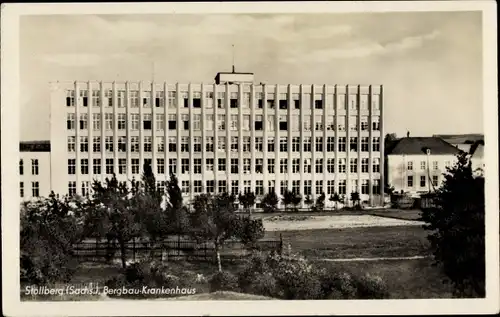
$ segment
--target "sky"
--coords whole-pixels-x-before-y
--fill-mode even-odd
[[[427,136],[437,134],[483,133],[482,102],[482,29],[481,12],[391,12],[387,13],[264,14],[185,15],[181,14],[135,15],[58,15],[22,16],[20,21],[21,140],[41,140],[50,138],[49,117],[50,112],[48,83],[52,81],[96,80],[111,81],[128,81],[151,80],[186,83],[212,83],[217,71],[231,71],[233,47],[236,71],[255,72],[255,81],[273,84],[384,84],[384,112],[385,132],[404,136],[408,130],[412,136]]]

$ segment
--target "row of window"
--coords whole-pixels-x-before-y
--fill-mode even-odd
[[[371,168],[374,173],[380,173],[380,158],[373,158],[371,164],[368,158],[363,158],[359,160],[356,158],[351,158],[348,165],[346,159],[342,158],[336,160],[332,158],[330,159],[316,159],[314,163],[309,159],[302,160],[296,159],[291,159],[291,171],[288,166],[289,159],[279,159],[279,173],[335,173],[336,167],[338,173],[359,173],[369,173]],[[252,169],[252,160],[248,158],[240,159],[234,158],[227,160],[224,158],[220,158],[216,161],[210,157],[205,160],[205,172],[212,172],[216,171],[223,172],[229,171],[233,174],[254,172],[260,174],[264,172],[264,159],[256,159]],[[191,171],[190,158],[180,159],[181,174],[187,174],[191,173],[198,174],[202,174],[202,158],[197,158],[193,159],[193,170]],[[92,170],[93,174],[102,174],[102,159],[92,159]],[[140,159],[131,158],[131,170],[132,174],[139,174],[141,169]],[[89,174],[89,159],[80,159],[80,174]],[[114,174],[114,159],[105,159],[105,174]],[[118,174],[127,174],[127,159],[118,159]],[[158,174],[165,174],[165,159],[160,158],[156,160],[156,169]],[[168,160],[168,173],[177,174],[177,159],[173,158]],[[76,159],[68,159],[68,174],[72,175],[76,173]],[[276,173],[275,166],[277,164],[275,159],[267,159],[267,171],[272,174]],[[153,159],[144,159],[145,164],[151,165]]]
[[[322,93],[316,93],[312,101],[310,93],[303,93],[302,100],[299,93],[293,93],[291,97],[291,104],[289,104],[287,93],[279,93],[277,103],[275,93],[267,93],[266,97],[263,92],[256,92],[257,108],[263,108],[265,103],[267,108],[272,109],[278,108],[282,110],[291,109],[309,108],[322,109],[325,107],[333,109],[335,97],[334,94],[326,94],[326,104]],[[130,107],[137,108],[141,105],[144,107],[165,107],[166,101],[169,108],[177,108],[178,104],[176,91],[169,91],[167,100],[163,91],[156,91],[154,99],[150,91],[144,91],[141,99],[139,91],[131,89],[129,99]],[[369,95],[365,94],[358,95],[354,94],[349,95],[349,105],[346,104],[346,94],[339,94],[337,100],[337,108],[344,111],[348,105],[350,110],[357,111],[358,109],[368,111]],[[113,107],[113,99],[116,98],[117,107],[122,108],[126,107],[127,96],[125,90],[118,90],[115,97],[112,90],[105,90],[103,105],[109,107]],[[245,91],[240,102],[238,92],[231,92],[229,96],[229,104],[230,108],[251,108],[251,93]],[[66,90],[66,107],[74,107],[76,103],[75,94],[75,90]],[[202,96],[201,92],[193,92],[192,103],[192,108],[201,108],[202,102]],[[214,96],[213,92],[205,92],[205,96],[204,103],[206,108],[214,108]],[[180,106],[186,108],[190,107],[189,93],[186,91],[182,91],[179,96],[181,101]],[[99,90],[93,90],[91,98],[92,105],[96,107],[101,107],[101,98]],[[89,104],[88,90],[79,90],[79,96],[81,101],[80,105],[86,108]],[[218,108],[225,108],[225,92],[217,92],[216,103]],[[372,109],[376,111],[380,110],[380,105],[378,97],[376,95],[372,100]]]
[[[414,170],[414,166],[413,161],[408,161],[407,164],[407,170],[411,171]],[[422,170],[426,170],[427,166],[427,162],[425,161],[420,161],[420,169]],[[433,161],[432,164],[432,169],[434,170],[438,170],[439,168],[439,162],[437,161]],[[445,161],[445,168],[447,168],[451,167],[451,161]]]
[[[40,196],[39,187],[39,182],[37,181],[33,181],[35,182],[31,182],[32,197],[38,197]],[[24,182],[20,182],[20,197],[23,198],[25,197],[25,193]]]
[[[38,159],[31,159],[31,174],[34,175],[38,175],[39,173],[39,163]],[[20,159],[19,164],[19,173],[20,175],[24,175],[24,160],[22,159]]]
[[[216,184],[216,180],[209,180],[205,181],[205,187],[202,180],[196,180],[191,183],[190,181],[180,181],[180,187],[183,194],[191,194],[189,193],[199,194],[204,192],[209,193],[220,193],[229,192],[236,194],[243,192],[248,192],[252,191],[251,185],[251,181],[244,181],[241,188],[238,180],[232,180],[229,185],[226,180],[219,180]],[[291,184],[291,189],[293,193],[308,195],[313,195],[312,180],[305,180],[302,187],[299,180],[294,180]],[[256,185],[253,191],[257,196],[262,196],[267,192],[275,191],[275,180],[268,181],[267,191],[265,191],[263,180],[257,180]],[[338,180],[337,193],[341,195],[346,195],[347,189],[347,180]],[[361,182],[361,194],[369,194],[370,188],[370,181],[364,178]],[[326,183],[327,192],[325,194],[331,195],[335,193],[335,187],[334,180],[328,180]],[[90,192],[90,182],[86,181],[81,183],[81,189],[82,195],[87,196]],[[322,179],[315,182],[315,193],[320,196],[324,191]],[[371,182],[373,194],[380,194],[380,180],[374,180]],[[68,191],[71,196],[77,193],[76,181],[70,181],[68,184]],[[280,181],[280,190],[279,192],[282,196],[288,188],[288,180]],[[358,189],[358,180],[351,180],[351,192],[356,192]],[[165,190],[166,181],[158,181],[157,184],[161,191]]]
[[[278,127],[279,131],[288,131],[290,127],[292,131],[300,131],[300,128],[305,131],[323,131],[326,126],[326,131],[335,131],[335,116],[330,115],[326,116],[326,120],[324,124],[322,115],[315,116],[307,115],[301,117],[293,114],[290,124],[287,114],[279,117]],[[251,131],[251,115],[242,115],[242,123],[239,119],[239,115],[230,115],[229,130],[234,131]],[[349,121],[349,131],[358,131],[358,128],[362,131],[369,131],[370,125],[368,116],[361,116],[359,126],[358,127],[357,116],[352,116]],[[111,113],[104,113],[104,130],[113,130],[115,125],[114,115]],[[124,113],[118,113],[116,124],[118,130],[127,130],[127,115]],[[102,124],[101,113],[92,113],[92,130],[96,131],[100,131]],[[167,130],[177,130],[178,127],[177,114],[168,114]],[[165,114],[156,114],[155,119],[155,127],[157,131],[163,131],[165,127]],[[140,114],[130,114],[130,130],[139,130],[140,126]],[[152,114],[143,114],[142,128],[145,130],[153,130]],[[214,114],[207,114],[203,123],[206,131],[214,131]],[[192,127],[194,131],[201,131],[202,127],[202,118],[201,114],[193,114]],[[87,130],[89,123],[87,112],[79,115],[79,130]],[[217,130],[222,131],[226,130],[226,114],[217,114]],[[253,126],[255,131],[263,131],[264,128],[263,115],[256,115]],[[67,113],[67,130],[75,130],[76,117],[75,113]],[[181,114],[180,119],[182,130],[190,130],[190,125],[189,114]],[[276,117],[273,115],[267,115],[267,131],[276,131]],[[337,131],[346,131],[346,116],[337,116]],[[371,125],[373,131],[380,131],[380,117],[373,117]]]
[[[407,187],[411,188],[414,187],[414,179],[413,175],[409,175],[408,177],[407,175]],[[421,175],[420,178],[420,187],[425,188],[427,185],[427,178],[425,175]],[[439,176],[437,175],[432,175],[432,185],[434,186],[438,186]]]
[[[280,137],[278,147],[275,147],[275,137],[267,137],[267,152],[273,152],[277,149],[281,152],[288,152],[289,148],[293,152],[312,152],[314,148],[314,152],[335,152],[335,137],[329,137],[325,138],[321,137],[291,137],[291,145],[288,137]],[[115,145],[113,136],[106,136],[104,142],[104,147],[106,152],[127,152],[127,147],[132,152],[140,152],[140,137],[131,135],[129,143],[126,136],[117,136],[117,145]],[[177,137],[168,137],[168,152],[202,152],[202,137],[194,137],[190,143],[190,137],[180,137],[180,148],[178,148]],[[360,138],[360,145],[357,137],[349,137],[349,144],[346,137],[338,137],[337,148],[338,152],[346,152],[348,147],[349,152],[358,152],[358,144],[360,152],[369,152],[370,148],[370,137],[364,137]],[[240,138],[236,136],[230,137],[229,142],[226,136],[217,137],[217,151],[224,151],[228,148],[232,151],[239,151],[240,147]],[[255,137],[253,147],[251,143],[251,137],[242,137],[241,151],[246,152],[252,151],[263,152],[264,148],[264,137]],[[153,137],[149,136],[144,136],[142,146],[144,152],[153,152]],[[164,136],[157,136],[155,140],[156,152],[165,153],[165,140]],[[86,136],[81,136],[79,146],[81,152],[89,152],[89,138]],[[92,137],[92,152],[101,152],[101,136]],[[67,139],[67,146],[68,152],[76,152],[76,136],[69,136]],[[205,152],[214,152],[214,137],[205,137]],[[371,151],[375,152],[380,152],[380,137],[372,137]]]

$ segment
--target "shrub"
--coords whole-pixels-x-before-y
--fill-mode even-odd
[[[254,294],[266,296],[271,297],[277,297],[280,295],[279,290],[277,287],[277,282],[271,272],[264,273],[258,273],[254,274],[253,279],[245,290],[243,290],[244,292]]]
[[[389,295],[386,284],[383,281],[379,276],[374,276],[367,274],[357,279],[356,278],[357,296],[358,299],[380,299],[389,298]]]
[[[350,274],[346,273],[334,273],[328,272],[328,274],[323,274],[321,281],[321,299],[357,299],[357,286],[355,281]]]
[[[228,291],[239,291],[238,285],[238,281],[237,277],[233,274],[229,272],[225,271],[221,271],[212,275],[209,281],[210,292],[223,291],[221,290]]]

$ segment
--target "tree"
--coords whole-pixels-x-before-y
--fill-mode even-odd
[[[79,203],[68,197],[60,198],[52,192],[49,197],[26,203],[21,207],[20,230],[20,260],[21,278],[33,284],[41,285],[56,282],[68,282],[78,266],[73,255],[73,245],[81,241],[84,236],[84,230],[83,221],[79,212]]]
[[[307,208],[311,208],[314,203],[314,202],[311,197],[312,196],[308,195],[305,198],[304,203],[309,207]]]
[[[293,192],[286,189],[283,194],[282,201],[283,204],[285,208],[285,212],[289,211],[288,210],[288,206],[293,203],[292,202],[295,195]]]
[[[180,246],[181,235],[186,233],[186,232],[189,227],[189,223],[187,207],[183,203],[183,199],[182,194],[177,177],[171,172],[169,179],[166,184],[167,199],[166,210],[167,217],[169,224],[167,231],[169,234],[173,234],[177,235],[178,246]]]
[[[266,213],[272,213],[276,212],[279,201],[278,197],[274,191],[271,191],[265,195],[262,200],[261,203],[263,206],[263,211]]]
[[[390,195],[394,194],[395,188],[389,184],[385,184],[384,189],[384,193]]]
[[[357,191],[355,192],[351,192],[351,201],[353,202],[354,206],[360,207],[360,195]]]
[[[335,210],[339,209],[338,208],[338,203],[341,202],[341,199],[338,193],[335,192],[335,193],[331,195],[329,199],[330,201],[335,203]]]
[[[296,212],[298,206],[302,200],[302,198],[300,194],[292,192],[292,196],[291,203],[294,207]]]
[[[322,211],[324,210],[325,200],[326,197],[324,192],[323,192],[317,197],[316,202],[314,208],[317,211]]]
[[[463,297],[485,297],[485,223],[484,178],[480,177],[474,178],[469,160],[466,153],[460,153],[456,164],[446,171],[443,184],[436,192],[434,203],[434,207],[422,211],[422,219],[425,223],[424,228],[430,231],[428,237],[432,247],[435,261],[442,269],[454,286],[456,296]]]
[[[251,215],[251,207],[254,206],[255,202],[256,196],[253,192],[249,191],[247,191],[242,194],[242,193],[239,194],[238,199],[239,201],[248,212],[249,215]]]

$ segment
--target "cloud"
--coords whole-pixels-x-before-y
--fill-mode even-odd
[[[102,56],[97,54],[77,53],[70,53],[68,54],[59,54],[43,55],[40,59],[41,61],[66,67],[84,67],[95,66],[99,64],[102,60]]]

